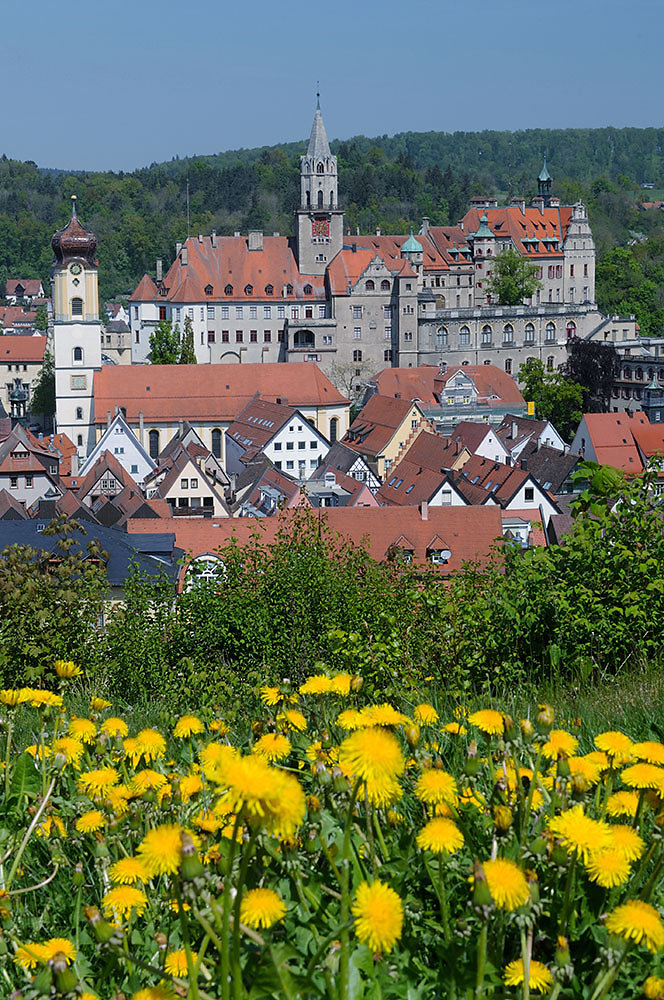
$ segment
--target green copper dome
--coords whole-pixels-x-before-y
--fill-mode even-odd
[[[488,218],[485,212],[480,219],[480,224],[477,233],[474,234],[476,238],[493,238],[494,235],[490,229],[488,223]]]
[[[544,182],[551,181],[552,179],[548,171],[546,163],[546,156],[544,158],[543,166],[538,178],[539,182]]]
[[[411,229],[410,238],[402,245],[401,250],[402,253],[423,253],[423,246],[416,240]]]

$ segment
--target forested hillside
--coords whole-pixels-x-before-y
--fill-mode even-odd
[[[533,130],[521,132],[443,133],[404,133],[393,137],[359,138],[331,144],[339,158],[340,190],[347,226],[365,233],[380,225],[384,231],[405,232],[427,215],[434,224],[452,224],[462,215],[472,194],[494,194],[503,200],[517,194],[534,195],[544,150],[554,179],[554,193],[566,202],[582,199],[588,204],[599,254],[598,289],[599,304],[607,310],[636,312],[644,333],[660,332],[664,323],[664,214],[656,210],[640,211],[635,203],[656,198],[664,186],[664,129],[605,129],[585,130]],[[299,190],[299,158],[304,142],[159,163],[130,173],[63,173],[4,158],[0,159],[0,288],[9,276],[47,278],[51,262],[50,235],[68,219],[70,194],[77,193],[81,217],[98,235],[101,294],[106,299],[128,295],[145,270],[153,271],[157,256],[170,265],[176,242],[187,236],[186,187],[189,180],[191,232],[217,230],[221,235],[254,228],[290,233]],[[654,190],[641,190],[644,181],[655,184]]]

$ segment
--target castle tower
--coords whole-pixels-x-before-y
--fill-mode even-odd
[[[548,171],[546,163],[546,156],[544,156],[543,166],[538,178],[538,196],[544,198],[544,203],[545,207],[548,207],[551,199],[551,193],[552,179]]]
[[[67,435],[78,448],[79,457],[84,459],[94,446],[95,441],[93,391],[94,372],[101,369],[101,326],[99,315],[97,263],[95,257],[97,238],[82,226],[77,217],[75,195],[72,199],[72,216],[66,227],[56,232],[52,239],[54,258],[52,273],[52,284],[54,323],[53,332],[56,400],[56,431]]]
[[[298,263],[301,274],[322,275],[331,261],[343,247],[343,213],[338,206],[338,189],[337,158],[331,153],[318,101],[306,154],[301,157],[301,192],[300,207],[296,210]]]

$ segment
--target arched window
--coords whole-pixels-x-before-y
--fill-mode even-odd
[[[286,287],[286,291],[288,296],[291,296],[293,293],[293,288],[292,284],[288,283]]]
[[[304,294],[307,295],[311,295],[313,290],[311,285],[310,284],[306,284],[303,289]]]
[[[83,363],[83,350],[79,345],[73,349],[73,359],[75,363]]]
[[[648,379],[651,383],[652,382],[655,376],[654,375],[654,370],[653,368],[649,368],[647,373]]]
[[[503,344],[509,344],[513,342],[513,335],[514,331],[511,323],[507,323],[504,327],[503,332]]]
[[[384,361],[389,362],[393,361],[392,360],[392,350],[387,348],[384,352]]]
[[[324,174],[325,170],[324,169],[324,164],[320,161],[317,165],[317,173],[320,174]]]
[[[524,343],[533,343],[535,336],[535,329],[534,325],[530,321],[525,325],[524,334]]]
[[[338,425],[339,421],[337,417],[333,417],[330,421],[330,442],[333,443],[337,440],[338,430]]]
[[[265,288],[265,294],[268,296],[272,296],[274,292],[274,289],[272,285],[268,284]]]
[[[635,377],[638,381],[643,379],[643,370],[641,367],[637,367],[635,373]]]
[[[317,204],[319,208],[323,208],[323,200],[324,196],[322,190],[318,190],[317,200]]]
[[[309,207],[311,206],[311,194],[309,190],[307,190],[306,193],[306,206]]]
[[[389,291],[391,286],[389,280],[385,279],[384,278],[381,282],[380,287],[381,291]]]
[[[83,317],[83,301],[80,297],[76,297],[71,300],[72,313],[72,317]]]
[[[551,341],[555,340],[556,336],[556,328],[554,323],[550,321],[546,324],[545,331],[545,341]]]
[[[566,328],[567,338],[569,339],[576,336],[576,325],[574,321],[568,321]]]
[[[329,200],[329,207],[332,208],[334,207],[334,198],[333,191],[330,191]]]
[[[78,436],[77,434],[77,446],[82,446],[83,444],[83,435],[79,434]]]
[[[437,329],[436,338],[436,346],[439,348],[448,347],[448,331],[446,327],[441,327]]]
[[[312,349],[315,347],[315,336],[313,332],[309,330],[295,330],[293,338],[293,347]]]
[[[462,346],[470,344],[470,330],[468,326],[464,325],[460,328],[459,335],[459,342]]]
[[[512,359],[510,358],[506,358],[504,364],[504,369],[506,373],[511,375],[512,373]]]
[[[253,295],[253,285],[249,284],[245,286],[244,291],[247,296],[249,296]]]
[[[220,459],[221,457],[222,437],[222,433],[220,429],[214,428],[211,435],[212,447],[212,452],[213,456]]]
[[[623,378],[626,380],[631,380],[631,370],[629,367],[625,367],[623,371]]]
[[[373,280],[372,279],[368,279],[365,283],[365,289],[368,291],[374,291],[375,289],[375,284]]]
[[[549,372],[553,372],[554,368],[554,357],[552,356],[548,356],[546,362],[546,370]]]
[[[482,346],[490,346],[492,343],[492,329],[489,324],[485,324],[482,328],[481,339]]]
[[[353,353],[353,361],[356,362],[361,362],[362,360],[362,351],[360,350],[355,350]]]
[[[197,587],[206,586],[223,583],[226,578],[226,569],[224,563],[216,556],[212,554],[205,554],[192,560],[187,569],[185,577],[185,590],[189,591]]]
[[[81,407],[77,407],[76,410],[76,419],[79,420],[83,420],[83,408]]]
[[[232,296],[233,294],[233,287],[231,284],[227,284],[224,289],[224,293],[228,296]]]
[[[159,431],[155,429],[151,429],[149,432],[149,453],[151,458],[155,459],[158,457],[160,449],[159,444],[159,437],[160,439]]]

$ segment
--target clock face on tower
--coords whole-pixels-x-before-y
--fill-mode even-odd
[[[75,262],[71,264],[70,269],[71,274],[76,275],[81,273],[82,268],[80,263]]]
[[[323,218],[312,218],[312,237],[317,238],[330,239],[330,223],[329,219]]]

